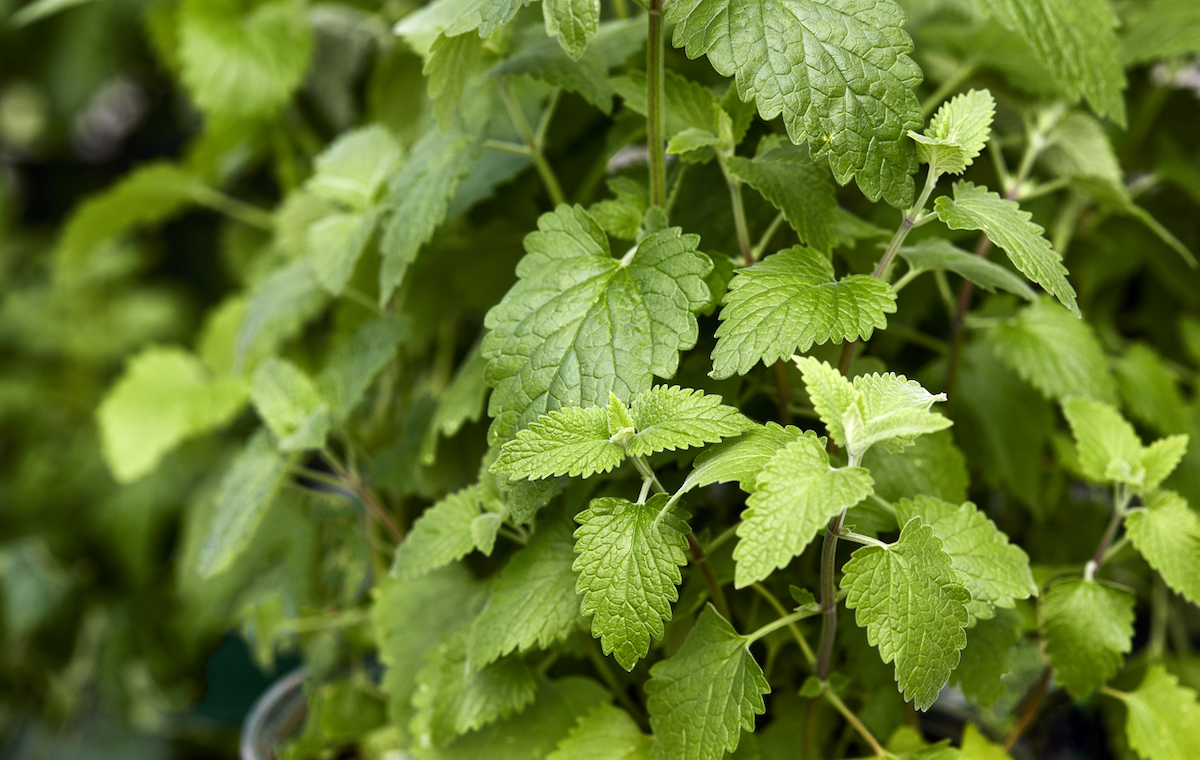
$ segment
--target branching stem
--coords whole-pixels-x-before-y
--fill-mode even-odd
[[[810,667],[815,664],[815,655],[806,640],[795,625],[795,621],[788,622],[788,627]],[[789,614],[781,602],[761,582],[757,582],[751,587],[764,598],[781,617],[785,617]]]
[[[557,97],[552,97],[548,104],[537,134],[533,132],[519,104],[513,94],[510,81],[506,78],[500,81],[500,93],[506,109],[515,128],[523,141],[552,202],[555,206],[565,203],[566,199],[560,184],[543,151],[543,146],[539,139],[539,135],[544,138],[544,130],[557,101]],[[488,147],[498,147],[496,144]]]

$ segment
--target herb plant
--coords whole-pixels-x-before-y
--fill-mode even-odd
[[[11,714],[69,726],[89,709],[66,696],[97,646],[147,615],[185,662],[235,628],[265,669],[283,652],[298,652],[309,674],[305,725],[277,748],[280,758],[333,757],[348,746],[368,758],[563,760],[880,757],[932,760],[1083,756],[1200,759],[1200,455],[1195,390],[1200,362],[1198,101],[1184,89],[1200,52],[1200,13],[1194,0],[634,0],[453,0],[312,4],[286,0],[169,0],[136,8],[157,65],[194,109],[181,158],[145,163],[75,207],[34,267],[35,241],[6,248],[2,337],[16,369],[0,393],[5,417],[26,420],[28,400],[63,395],[71,414],[42,421],[4,477],[4,496],[29,505],[0,554],[7,637],[25,651],[52,625],[81,631],[44,650],[55,687]],[[157,611],[120,601],[66,602],[87,580],[64,569],[62,558],[89,545],[58,539],[38,503],[87,493],[98,509],[136,516],[144,553],[129,600],[156,588],[170,601]],[[194,256],[213,281],[197,319],[154,289],[153,250]],[[96,10],[39,0],[12,15],[15,38]],[[187,710],[188,689],[176,700],[123,696],[127,717]],[[177,219],[204,219],[210,243],[175,251]],[[115,658],[152,664],[155,644],[132,637]],[[72,489],[53,474],[104,458]],[[148,681],[166,686],[183,678],[168,666],[146,664]],[[15,662],[5,666],[22,690],[40,677]],[[68,438],[74,453],[35,461]],[[104,535],[116,546],[128,539],[120,521]]]

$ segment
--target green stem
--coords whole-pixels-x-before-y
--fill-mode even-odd
[[[514,126],[525,145],[547,192],[555,206],[566,203],[566,199],[558,179],[543,152],[543,147],[532,130],[519,104],[513,95],[510,81],[506,78],[500,81],[500,93],[506,109]],[[547,108],[553,108],[553,99]]]
[[[793,624],[797,621],[816,614],[810,610],[802,610],[804,611],[795,612],[788,614],[763,626],[745,637],[747,647],[759,639],[779,629]]]
[[[627,0],[613,0],[613,11],[615,18],[623,20],[629,18],[629,9]]]
[[[929,117],[948,96],[956,90],[975,73],[975,63],[964,63],[951,77],[942,83],[937,90],[922,102],[921,107],[924,116]]]
[[[664,128],[664,116],[665,98],[664,77],[663,0],[650,0],[648,7],[647,97],[647,145],[649,157],[650,181],[650,198],[653,205],[666,207],[666,174]]]
[[[732,622],[729,608],[721,586],[717,581],[707,561],[706,554],[693,533],[689,532],[686,536],[692,556],[703,575],[712,601],[718,612],[727,620]]]
[[[206,188],[203,192],[198,193],[196,199],[197,203],[227,216],[246,225],[270,232],[274,230],[275,224],[274,217],[268,212],[243,201],[210,188]]]
[[[877,757],[889,757],[893,756],[884,749],[872,734],[853,712],[849,710],[836,694],[832,690],[825,688],[822,695],[830,702],[855,730],[868,744]]]
[[[832,650],[837,624],[837,604],[835,574],[836,548],[839,535],[843,529],[846,512],[844,508],[827,526],[821,552],[821,606],[822,620],[821,633],[818,647],[815,674],[819,680],[824,681],[828,679],[831,664]]]
[[[1132,495],[1123,484],[1118,484],[1115,488],[1113,513],[1099,544],[1090,560],[1085,567],[1085,579],[1091,580],[1107,558],[1109,548],[1127,512]]]
[[[710,542],[706,549],[709,554],[721,546],[735,535],[737,530],[738,524],[734,524],[729,527]]]
[[[786,218],[783,213],[779,212],[762,235],[757,244],[752,248],[754,260],[760,260],[770,242]]]
[[[871,537],[849,530],[843,529],[839,535],[839,537],[867,546],[873,546],[885,549],[891,548],[887,543]]]
[[[744,266],[752,266],[755,261],[755,253],[750,240],[740,181],[729,173],[724,156],[719,156],[718,161],[730,194],[734,220],[738,243]]]
[[[795,621],[791,621],[788,625],[794,639],[797,643],[810,667],[815,664],[815,655],[799,630],[795,625]],[[786,608],[761,582],[757,582],[751,587],[757,592],[772,606],[781,617],[789,615]]]

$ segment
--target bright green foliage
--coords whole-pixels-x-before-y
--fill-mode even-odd
[[[374,213],[335,213],[316,221],[309,227],[307,245],[311,258],[313,274],[323,288],[333,295],[341,295],[374,232],[378,221],[378,215]]]
[[[1132,650],[1134,596],[1127,591],[1102,581],[1077,578],[1059,581],[1051,585],[1041,599],[1046,651],[1055,670],[1057,680],[1075,699],[1082,699],[1107,682],[1120,669],[1124,655]]]
[[[1117,693],[1127,709],[1126,731],[1129,744],[1142,760],[1185,760],[1200,756],[1200,700],[1193,689],[1180,685],[1176,676],[1169,673],[1159,663],[1150,667],[1140,686],[1131,693]]]
[[[931,394],[916,382],[890,373],[863,375],[847,380],[828,364],[811,357],[797,357],[796,361],[817,413],[835,441],[850,452],[852,459],[859,461],[869,448],[877,443],[893,453],[911,444],[919,435],[944,429],[952,425],[950,420],[930,410],[933,403],[946,400],[945,394]]]
[[[407,334],[409,322],[395,315],[386,315],[377,320],[367,322],[350,336],[338,339],[331,348],[316,382],[322,397],[330,407],[331,416],[335,424],[344,421],[359,403],[379,374],[394,358],[397,346]]]
[[[693,346],[699,333],[693,313],[708,303],[708,290],[703,279],[711,269],[711,261],[695,250],[699,239],[672,227],[644,238],[627,259],[613,259],[605,233],[583,208],[562,206],[538,219],[538,230],[525,238],[526,255],[518,266],[519,281],[487,315],[488,332],[481,351],[489,361],[486,380],[494,389],[488,408],[494,420],[489,434],[494,442],[504,442],[543,413],[565,406],[590,406],[607,402],[610,391],[625,400],[650,387],[653,376],[670,377],[678,364],[678,351]]]
[[[752,187],[781,212],[807,247],[828,253],[833,247],[837,205],[834,189],[827,169],[811,160],[806,150],[777,140],[765,138],[759,145],[757,157],[750,159],[733,156],[729,161],[729,170],[731,174]]]
[[[981,707],[987,708],[997,703],[1004,695],[1008,687],[1001,678],[1010,672],[1009,649],[1021,639],[1020,620],[1016,613],[998,609],[995,618],[978,621],[974,626],[967,629],[967,645],[962,651],[959,665],[950,676],[950,684],[959,686],[966,697]]]
[[[968,253],[942,238],[930,238],[914,245],[902,247],[898,253],[914,271],[950,271],[990,292],[1000,289],[1020,296],[1031,302],[1038,300],[1036,293],[1025,280],[1008,269],[985,258]]]
[[[447,0],[443,0],[448,16],[448,23],[445,29],[446,36],[456,36],[476,29],[480,38],[488,38],[497,27],[508,23],[522,6],[529,4],[520,0]]]
[[[955,503],[966,501],[969,482],[965,455],[956,445],[952,433],[948,430],[918,437],[913,445],[900,452],[889,452],[881,447],[874,448],[863,458],[863,466],[869,470],[875,483],[874,492],[883,499],[891,502],[921,494]]]
[[[402,147],[388,130],[380,125],[371,125],[344,133],[314,159],[314,173],[305,184],[306,189],[315,194],[359,212],[365,211],[372,206],[391,175],[400,165],[403,155]]]
[[[724,76],[733,76],[741,99],[756,101],[760,115],[769,120],[781,114],[790,137],[797,144],[807,140],[814,158],[828,157],[838,183],[847,184],[853,176],[868,199],[883,198],[896,207],[905,207],[912,201],[915,159],[905,134],[921,125],[920,110],[912,89],[921,79],[920,70],[908,56],[913,46],[903,27],[905,14],[893,0],[856,0],[835,7],[815,0],[770,0],[761,4],[743,0],[685,0],[671,5],[666,19],[676,24],[672,42],[694,59],[705,53],[716,70]]]
[[[582,717],[568,736],[560,742],[556,751],[549,756],[546,760],[651,760],[651,749],[655,738],[642,733],[638,726],[626,712],[610,705],[603,705]]]
[[[1189,0],[1155,0],[1136,8],[1129,16],[1124,39],[1124,58],[1127,63],[1137,63],[1200,52],[1200,7]]]
[[[718,442],[724,438],[738,435],[751,427],[752,423],[733,407],[721,403],[721,397],[675,386],[658,386],[635,397],[631,404],[631,414],[636,432],[628,444],[628,453],[632,456],[643,456],[653,453],[693,447]]]
[[[987,338],[997,356],[1050,399],[1061,399],[1071,396],[1087,396],[1111,403],[1116,400],[1116,388],[1108,369],[1108,361],[1092,329],[1087,323],[1075,318],[1048,299],[1044,298],[1020,311],[1016,317],[989,330]]]
[[[1188,443],[1188,435],[1171,436],[1144,447],[1135,430],[1114,408],[1102,402],[1086,398],[1069,398],[1062,406],[1077,443],[1079,467],[1088,478],[1097,482],[1118,483],[1128,486],[1136,493],[1145,493],[1153,490],[1174,470],[1185,453]]]
[[[610,439],[607,410],[602,407],[569,407],[544,414],[504,446],[492,470],[497,473],[508,475],[513,479],[534,479],[567,474],[573,477],[587,477],[612,470],[624,460],[626,453],[624,447]]]
[[[967,605],[972,597],[952,566],[952,561],[931,527],[914,518],[905,524],[897,542],[888,547],[869,546],[858,549],[843,568],[842,587],[847,591],[846,606],[855,610],[856,624],[867,629],[868,641],[877,648],[883,661],[895,663],[896,680],[906,700],[912,700],[917,709],[925,710],[932,705],[958,663],[967,639],[964,629],[968,621]]]
[[[475,532],[483,512],[479,487],[471,486],[446,497],[422,513],[413,526],[412,530],[397,550],[391,574],[401,579],[412,580],[458,559],[477,548],[484,549],[488,554],[499,523],[494,520],[484,520],[483,524],[491,528],[480,535]]]
[[[483,610],[472,624],[469,645],[469,660],[473,667],[481,667],[516,649],[524,652],[535,647],[544,648],[568,636],[575,626],[582,623],[579,598],[576,592],[577,575],[571,567],[576,558],[571,524],[566,518],[556,517],[539,522],[538,529],[527,545],[515,554],[501,573]]]
[[[329,410],[313,382],[303,371],[287,360],[272,357],[261,364],[255,374],[251,387],[251,399],[259,415],[274,435],[281,451],[297,451],[322,448],[330,427]]]
[[[1200,604],[1200,519],[1181,496],[1171,491],[1160,491],[1151,498],[1145,508],[1134,511],[1126,517],[1125,525],[1130,541],[1171,587],[1194,604]]]
[[[1002,746],[991,742],[972,724],[968,724],[963,732],[960,760],[1008,760],[1009,756]]]
[[[930,165],[930,170],[937,174],[947,173],[960,174],[978,157],[989,137],[996,104],[988,90],[971,90],[952,99],[941,106],[930,122],[925,134],[909,133],[917,144],[917,153],[919,161]]]
[[[673,656],[656,664],[646,685],[647,703],[651,725],[656,739],[653,749],[653,760],[719,760],[726,751],[732,752],[738,747],[741,730],[754,730],[754,715],[764,713],[763,695],[771,691],[761,669],[747,649],[747,640],[736,632],[710,605],[703,610],[682,646]]]
[[[1152,427],[1164,434],[1185,432],[1188,428],[1189,410],[1179,387],[1179,381],[1162,356],[1143,342],[1130,347],[1115,363],[1114,370],[1122,400],[1131,417]]]
[[[736,565],[735,586],[741,588],[763,579],[801,553],[814,537],[834,516],[865,498],[871,493],[872,481],[866,470],[858,467],[833,468],[830,464],[824,440],[809,432],[780,449],[757,475],[755,489],[749,498],[737,532],[740,540],[734,551]]]
[[[1074,99],[1085,98],[1097,115],[1108,116],[1122,126],[1125,121],[1125,108],[1122,95],[1126,82],[1117,51],[1121,47],[1114,31],[1118,20],[1105,0],[998,0],[994,1],[974,0],[980,12],[991,16],[1026,40],[1043,63],[1052,71],[1060,89]]]
[[[718,379],[746,373],[760,361],[769,365],[798,351],[808,351],[814,344],[871,338],[875,329],[887,327],[886,314],[895,312],[895,293],[888,284],[878,278],[861,275],[852,275],[838,280],[830,260],[818,250],[796,246],[777,253],[734,275],[720,315],[721,324],[716,333],[718,341],[712,355],[714,367],[711,374]]]
[[[664,83],[665,107],[665,135],[669,138],[690,130],[719,136],[722,105],[711,89],[668,69],[665,73]],[[644,116],[647,112],[647,83],[644,71],[632,71],[624,76],[616,78],[613,83],[626,108]]]
[[[600,18],[600,0],[543,0],[543,6],[546,33],[552,37],[557,37],[562,47],[572,59],[577,60],[582,57],[590,40],[598,33]]]
[[[788,444],[799,439],[804,433],[800,429],[790,426],[785,428],[773,422],[768,422],[765,426],[756,427],[739,437],[721,443],[708,449],[697,457],[693,468],[679,490],[680,495],[695,488],[718,483],[737,481],[746,493],[753,493],[757,487],[757,477],[772,457]]]
[[[466,34],[450,37],[443,34],[437,37],[432,45],[422,73],[428,77],[428,92],[430,100],[434,102],[434,113],[442,129],[448,130],[459,107],[469,78],[480,68],[483,50],[483,42],[477,35]]]
[[[616,498],[601,498],[592,501],[588,509],[574,518],[581,526],[575,532],[575,551],[580,555],[572,567],[579,575],[576,591],[583,596],[581,613],[592,618],[592,634],[601,640],[604,653],[610,654],[628,671],[648,653],[651,637],[661,639],[664,631],[663,620],[671,620],[671,604],[679,599],[677,588],[682,578],[679,568],[687,563],[687,513],[669,512],[659,520],[659,514],[668,498],[660,493],[643,505]]]
[[[916,515],[933,528],[935,534],[943,543],[942,550],[951,556],[953,567],[968,579],[966,585],[971,594],[968,610],[972,621],[976,618],[991,618],[995,613],[994,607],[1012,608],[1017,600],[1028,598],[1037,593],[1026,553],[1020,548],[1009,543],[1008,539],[985,514],[970,502],[959,505],[919,495],[915,500],[897,502],[896,507],[898,520],[903,525]]]
[[[282,106],[300,84],[308,66],[314,37],[301,5],[288,0],[187,0],[180,6],[178,31],[181,78],[199,108],[211,117],[218,119],[254,118],[270,116]]]
[[[187,439],[225,425],[244,407],[247,392],[243,384],[228,378],[213,378],[196,357],[180,349],[166,348],[150,348],[132,359],[121,377],[110,390],[97,411],[97,416],[105,458],[115,478],[121,482],[132,482],[155,469],[165,454]]]
[[[299,259],[270,274],[253,290],[235,342],[233,368],[234,374],[240,374],[245,368],[247,358],[276,351],[282,342],[298,333],[305,324],[323,310],[328,301],[315,278],[311,262],[307,259]]]
[[[1005,251],[1014,265],[1031,280],[1041,285],[1076,315],[1080,315],[1074,289],[1066,279],[1067,269],[1061,264],[1062,256],[1054,250],[1043,234],[1043,228],[1032,221],[1031,215],[1016,203],[971,182],[961,181],[954,184],[953,197],[941,196],[936,199],[934,206],[939,219],[953,230],[979,230],[985,232],[991,241]]]

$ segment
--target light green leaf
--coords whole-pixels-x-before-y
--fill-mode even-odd
[[[668,139],[690,129],[698,130],[716,135],[720,135],[720,101],[709,87],[689,79],[667,68],[664,79],[664,134]],[[611,80],[616,92],[622,98],[625,107],[644,117],[647,113],[647,86],[645,72],[633,71]]]
[[[1173,473],[1186,453],[1190,439],[1188,435],[1174,435],[1156,441],[1144,448],[1141,463],[1146,472],[1145,476],[1144,491],[1149,492],[1157,487],[1169,476]]]
[[[738,747],[741,730],[754,731],[754,716],[766,711],[762,695],[770,693],[770,687],[759,666],[747,649],[747,640],[736,632],[711,606],[707,604],[680,649],[673,656],[654,665],[645,687],[651,726],[656,739],[652,757],[656,760],[715,760]]]
[[[182,81],[200,109],[212,118],[225,119],[268,117],[284,105],[301,82],[308,67],[313,45],[312,30],[302,5],[288,0],[185,0],[179,11],[179,55]]]
[[[1192,54],[1200,52],[1200,6],[1189,0],[1155,0],[1151,2],[1132,7],[1126,21],[1124,45],[1124,60],[1126,64],[1141,63],[1159,59]]]
[[[912,203],[915,155],[905,133],[921,125],[920,107],[912,90],[921,80],[920,68],[907,56],[913,45],[904,29],[905,14],[894,0],[854,0],[836,5],[813,0],[683,0],[670,6],[666,20],[676,24],[672,42],[694,59],[705,53],[716,70],[724,76],[733,76],[742,100],[754,99],[764,120],[781,115],[793,143],[808,141],[814,159],[828,156],[836,180],[845,185],[854,176],[866,196],[873,201],[882,196],[892,205],[903,208]]]
[[[933,172],[960,174],[978,157],[990,135],[991,125],[995,110],[995,103],[989,90],[973,90],[959,95],[942,105],[932,119],[924,135],[909,133],[917,144],[917,153],[919,161],[930,165]]]
[[[129,483],[154,470],[164,455],[185,440],[226,425],[244,407],[248,393],[243,383],[228,377],[213,377],[197,357],[179,348],[148,348],[130,360],[121,378],[113,385],[97,409],[97,418],[105,460],[118,483]]]
[[[694,314],[706,305],[709,292],[704,280],[712,265],[708,257],[695,251],[699,239],[674,227],[648,235],[623,260],[613,259],[605,234],[582,207],[563,206],[540,217],[537,230],[524,239],[527,253],[518,266],[519,281],[488,314],[485,323],[490,329],[481,351],[489,361],[486,380],[494,389],[488,411],[495,418],[488,436],[494,442],[504,442],[542,414],[566,406],[589,406],[607,403],[611,391],[623,400],[650,388],[653,376],[672,377],[678,364],[678,351],[693,347],[699,334]]]
[[[405,318],[392,314],[367,323],[346,339],[340,337],[335,340],[316,383],[321,394],[329,406],[332,420],[337,424],[346,419],[356,407],[377,376],[393,359],[397,348],[409,330],[409,323]]]
[[[1158,571],[1170,587],[1193,603],[1200,605],[1200,519],[1182,496],[1170,491],[1160,491],[1153,496],[1145,507],[1131,512],[1125,519],[1126,530],[1130,541],[1154,569]]]
[[[341,295],[375,230],[379,215],[372,213],[335,213],[316,221],[309,227],[307,235],[307,249],[311,259],[313,275],[324,289],[334,296]]]
[[[620,464],[626,455],[623,447],[610,439],[608,414],[603,407],[567,407],[543,415],[502,447],[500,455],[492,467],[492,472],[508,476],[512,480],[531,480],[564,475],[586,478],[598,473],[608,472]]]
[[[1037,293],[1028,285],[1026,280],[1006,268],[987,259],[964,251],[943,238],[929,238],[914,245],[902,247],[898,253],[914,271],[950,271],[990,292],[1000,289],[1020,296],[1031,302],[1037,301]]]
[[[391,572],[392,577],[408,580],[414,579],[461,558],[477,547],[472,527],[482,508],[478,486],[470,486],[446,497],[423,512],[397,550]]]
[[[7,25],[14,29],[19,29],[46,18],[51,17],[66,10],[92,2],[92,0],[35,0],[20,8],[7,19]]]
[[[511,21],[521,7],[529,5],[526,0],[452,0],[453,15],[445,29],[446,36],[456,36],[476,29],[480,38],[487,38],[499,27]]]
[[[537,531],[525,547],[516,553],[502,571],[485,608],[471,625],[470,660],[472,667],[481,667],[516,649],[524,652],[536,647],[544,648],[567,637],[577,624],[582,625],[579,597],[576,592],[577,575],[571,566],[576,559],[571,521],[560,516],[539,521]]]
[[[579,60],[583,55],[591,39],[598,33],[600,18],[600,0],[543,0],[543,10],[546,34],[552,37],[556,37],[565,52],[574,60]]]
[[[1046,146],[1039,158],[1055,176],[1073,178],[1088,177],[1102,181],[1119,192],[1124,192],[1124,174],[1110,139],[1103,126],[1097,119],[1082,111],[1073,111],[1060,117],[1045,139]]]
[[[987,340],[995,355],[1050,399],[1062,399],[1069,396],[1085,396],[1111,403],[1116,402],[1116,387],[1108,367],[1108,361],[1092,328],[1087,322],[1075,318],[1048,299],[1044,298],[1017,313],[1016,317],[988,330]]]
[[[271,357],[261,364],[255,374],[250,391],[251,399],[260,417],[274,435],[281,451],[298,451],[322,448],[330,428],[329,410],[312,380],[289,360]]]
[[[57,612],[74,585],[75,579],[56,559],[49,547],[46,537],[41,535],[29,535],[0,543],[0,588],[4,601],[0,608],[7,635],[14,641],[28,637]]]
[[[733,156],[728,163],[730,173],[756,190],[779,211],[783,212],[789,224],[807,247],[828,253],[833,248],[838,207],[834,188],[827,169],[811,160],[807,150],[779,141],[773,141],[765,138],[759,148],[759,155],[752,159]]]
[[[384,224],[381,243],[380,305],[386,305],[420,250],[444,220],[450,202],[460,181],[469,171],[479,151],[474,139],[456,132],[446,135],[438,129],[430,129],[412,148],[410,157],[391,178],[382,205],[388,217]]]
[[[628,453],[632,456],[643,456],[660,451],[682,449],[718,442],[725,438],[736,436],[751,428],[753,424],[734,407],[722,404],[720,396],[674,386],[656,386],[634,398],[631,406],[632,418],[637,431],[628,444]]]
[[[1200,702],[1195,691],[1180,685],[1176,676],[1167,672],[1160,663],[1149,668],[1140,686],[1131,693],[1117,693],[1127,710],[1126,732],[1130,745],[1143,760],[1189,760],[1200,756]]]
[[[818,531],[842,510],[853,506],[871,493],[872,481],[866,470],[858,467],[831,468],[824,440],[810,431],[777,452],[757,475],[755,490],[750,496],[737,531],[740,540],[733,553],[736,564],[735,586],[743,588],[767,577],[777,568],[784,567],[809,544]]]
[[[1152,491],[1175,469],[1187,449],[1188,435],[1177,435],[1162,439],[1144,448],[1135,430],[1113,407],[1093,399],[1081,398],[1069,398],[1062,406],[1077,443],[1080,468],[1086,477],[1097,482],[1120,483],[1130,486],[1136,494]]]
[[[968,579],[966,585],[971,594],[971,601],[967,604],[971,623],[977,618],[992,618],[996,607],[1013,608],[1017,600],[1028,598],[1037,593],[1027,554],[1019,547],[1009,543],[1008,539],[985,514],[970,502],[958,505],[925,496],[918,496],[914,501],[902,500],[896,504],[897,518],[904,525],[914,516],[919,516],[943,543],[942,550],[951,557],[953,567]]]
[[[478,35],[465,33],[455,36],[439,35],[432,44],[422,72],[427,77],[429,98],[433,103],[434,114],[443,130],[449,129],[459,108],[468,79],[479,70],[483,51],[483,42]]]
[[[933,205],[939,218],[952,230],[982,230],[994,243],[1005,251],[1015,266],[1031,280],[1041,285],[1076,315],[1080,315],[1074,289],[1066,279],[1067,269],[1061,264],[1062,258],[1044,236],[1044,229],[1032,221],[1032,217],[1017,204],[970,182],[961,181],[954,184],[953,197],[939,196]]]
[[[256,529],[286,477],[290,460],[279,453],[265,430],[260,429],[249,441],[223,476],[216,497],[216,507],[211,527],[196,560],[196,572],[203,579],[211,578],[230,565],[249,545]]]
[[[680,155],[708,148],[728,147],[726,141],[714,133],[694,128],[689,128],[678,133],[669,139],[666,152],[671,155]],[[714,154],[709,151],[699,160],[709,160]],[[692,161],[692,157],[684,156],[685,160]]]
[[[721,324],[716,333],[717,344],[712,353],[714,367],[710,376],[719,379],[748,372],[760,360],[767,366],[798,351],[807,351],[815,344],[848,340],[869,339],[876,328],[886,328],[886,314],[895,313],[895,293],[884,280],[866,275],[851,275],[839,280],[825,255],[813,249],[795,246],[768,257],[748,268],[738,270],[730,284],[720,316]]]
[[[1084,97],[1097,115],[1110,117],[1122,127],[1125,122],[1125,108],[1122,92],[1127,84],[1118,51],[1120,44],[1113,30],[1119,22],[1106,0],[975,0],[975,5],[981,13],[991,16],[1026,40],[1038,57],[1053,73],[1060,88],[1074,100]]]
[[[579,574],[576,590],[582,597],[581,613],[592,618],[592,636],[600,638],[604,654],[611,654],[624,669],[630,670],[648,653],[651,638],[661,639],[664,632],[663,620],[671,620],[671,604],[679,599],[677,588],[682,579],[680,567],[687,563],[687,512],[669,512],[659,520],[658,515],[667,501],[667,495],[657,494],[645,504],[635,504],[623,499],[607,497],[593,500],[588,508],[574,518],[581,525],[575,532],[575,550],[579,555],[572,568]]]
[[[397,140],[385,126],[373,124],[346,132],[337,137],[325,150],[314,159],[314,173],[305,184],[305,188],[310,192],[355,211],[364,212],[374,203],[387,178],[396,170],[403,158],[403,149]]]
[[[974,724],[967,724],[963,732],[962,744],[960,756],[961,760],[1009,760],[1009,756],[1002,746],[990,742]]]
[[[1134,343],[1114,364],[1115,375],[1122,400],[1131,417],[1147,424],[1164,434],[1185,432],[1190,426],[1190,411],[1181,391],[1178,378],[1158,352],[1145,343]]]
[[[996,704],[1005,694],[1008,688],[1002,677],[1009,674],[1011,670],[1009,651],[1021,638],[1020,617],[1014,612],[1000,610],[994,618],[980,621],[973,627],[967,629],[967,643],[961,654],[960,663],[950,677],[950,684],[959,686],[967,698],[982,708],[988,708]]]
[[[557,749],[545,760],[651,760],[651,749],[655,738],[642,733],[638,726],[626,712],[614,706],[606,704],[598,707],[580,719],[569,735],[559,743]]]
[[[952,565],[952,561],[931,527],[914,518],[905,524],[897,542],[888,547],[868,546],[856,550],[844,567],[842,586],[847,591],[846,606],[856,611],[856,624],[867,629],[869,644],[877,647],[884,663],[895,662],[896,680],[906,700],[912,700],[917,709],[926,711],[932,704],[958,663],[967,639],[964,629],[968,621],[967,603],[972,599]]]
[[[969,480],[964,453],[955,445],[954,438],[948,430],[918,437],[913,445],[901,452],[889,452],[882,447],[873,448],[864,458],[863,465],[873,475],[875,493],[883,499],[891,502],[923,494],[958,504],[966,499]]]
[[[1042,597],[1043,630],[1046,642],[1046,651],[1055,670],[1057,681],[1077,700],[1085,698],[1115,675],[1122,665],[1122,655],[1131,652],[1132,644],[1135,598],[1127,591],[1102,581],[1075,578],[1053,583]]]
[[[725,441],[704,451],[696,460],[693,469],[679,489],[680,495],[695,488],[718,483],[737,481],[746,493],[753,493],[757,487],[757,477],[772,457],[788,444],[799,439],[804,433],[800,429],[789,426],[785,428],[772,421],[763,426],[756,427],[739,437]]]
[[[328,298],[316,280],[310,259],[298,259],[267,276],[254,288],[234,346],[234,372],[240,375],[248,358],[267,355],[276,351],[279,345],[299,332],[305,324],[322,312],[328,303]]]

